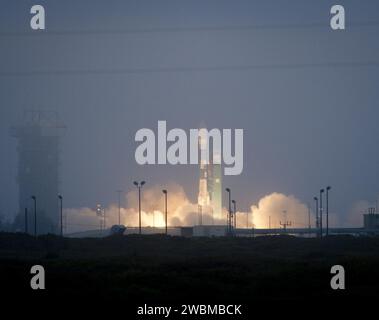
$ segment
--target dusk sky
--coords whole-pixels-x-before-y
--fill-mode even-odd
[[[30,29],[30,8],[35,1],[0,0],[0,213],[10,218],[17,214],[18,204],[16,140],[9,135],[10,126],[19,122],[25,109],[55,109],[67,128],[61,144],[61,190],[68,208],[93,207],[99,202],[107,205],[117,202],[117,190],[133,191],[133,179],[143,179],[151,186],[175,182],[183,187],[189,198],[195,202],[197,198],[199,168],[194,165],[163,165],[139,166],[134,159],[136,131],[141,128],[157,129],[157,120],[166,120],[168,128],[196,129],[204,122],[208,128],[244,128],[244,170],[240,176],[224,176],[223,187],[230,186],[241,210],[246,210],[266,195],[276,192],[294,196],[304,203],[311,202],[321,187],[331,186],[331,210],[343,220],[358,201],[367,200],[374,206],[379,194],[379,41],[379,1],[353,1],[265,0],[137,1],[95,0],[37,1],[46,9],[46,31],[34,32]],[[330,7],[336,3],[344,5],[346,12],[346,31],[333,31],[330,27]]]

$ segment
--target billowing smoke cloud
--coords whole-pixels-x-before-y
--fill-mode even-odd
[[[284,223],[287,222],[291,224],[291,227],[308,227],[308,206],[300,202],[298,199],[291,195],[287,195],[280,193],[273,193],[266,196],[259,200],[258,205],[252,205],[248,213],[239,212],[237,215],[237,226],[241,227],[252,226],[259,228],[281,228],[280,223]],[[311,212],[310,220],[312,225],[314,225],[314,214]]]
[[[168,226],[180,226],[193,225],[198,223],[198,206],[189,200],[181,186],[173,183],[167,185],[168,195]],[[144,227],[165,227],[165,207],[164,196],[161,185],[160,186],[144,187],[141,194],[141,220]],[[92,229],[99,229],[104,220],[101,216],[97,215],[96,208],[80,208],[78,209],[69,209],[65,210],[67,231],[69,233]],[[134,227],[138,226],[139,222],[138,205],[138,193],[136,189],[126,194],[125,200],[127,207],[121,208],[121,223],[127,226]],[[118,205],[113,204],[104,209],[106,225],[108,227],[118,223]],[[209,223],[210,217],[204,214],[203,219],[204,223]]]
[[[187,225],[192,225],[196,223],[197,215],[197,204],[192,203],[187,197],[183,188],[179,185],[172,183],[167,186],[168,194],[168,225],[172,226]],[[155,186],[151,187],[146,187],[143,191],[141,199],[142,206],[141,210],[142,214],[142,220],[144,225],[162,227],[165,225],[164,204],[164,195],[160,186]],[[138,193],[134,191],[127,193],[126,197],[128,205],[128,209],[125,210],[124,221],[125,225],[138,225]]]
[[[251,205],[250,211],[237,211],[237,227],[244,228],[252,228],[253,224],[257,228],[281,228],[280,223],[287,221],[291,223],[291,227],[308,227],[308,206],[292,195],[287,195],[275,192],[260,199],[256,205]],[[168,226],[189,226],[199,224],[198,204],[190,201],[183,188],[175,183],[167,185],[168,195]],[[161,186],[156,185],[151,187],[145,186],[142,193],[142,226],[147,227],[165,227],[164,202],[164,197]],[[102,220],[96,213],[96,208],[65,209],[67,233],[98,229]],[[339,217],[333,210],[332,205],[329,213],[329,227],[341,226],[348,227],[362,227],[363,223],[362,213],[367,213],[368,207],[375,207],[376,203],[363,200],[355,203],[345,216]],[[138,192],[134,190],[126,194],[125,199],[126,207],[121,208],[121,223],[130,227],[138,227]],[[105,209],[107,228],[118,223],[118,205],[113,204]],[[209,215],[203,213],[202,219],[203,224],[226,225],[227,209],[223,208],[222,216],[226,218],[219,220],[215,220]],[[311,227],[315,227],[314,202],[310,214]],[[324,227],[326,222],[324,213]]]
[[[65,233],[70,233],[82,231],[87,230],[94,230],[100,228],[100,220],[96,213],[95,209],[87,208],[71,208],[64,210],[64,221],[65,219],[64,225],[66,226]]]
[[[260,199],[257,205],[252,205],[249,212],[237,211],[237,226],[242,228],[255,226],[257,228],[265,228],[269,227],[269,219],[272,228],[280,228],[280,222],[289,221],[293,227],[308,227],[308,207],[292,195],[287,195],[280,193],[273,193]],[[189,200],[183,188],[179,185],[172,183],[167,186],[168,194],[168,226],[187,226],[197,224],[199,220],[197,203],[194,203]],[[151,187],[147,186],[143,188],[141,198],[141,213],[142,225],[145,227],[164,227],[165,223],[164,206],[164,197],[161,186],[156,185]],[[66,216],[67,232],[69,233],[92,229],[100,229],[100,224],[104,222],[101,217],[97,215],[95,208],[81,208],[79,209],[69,209],[65,210]],[[121,223],[130,227],[134,227],[138,226],[138,193],[136,189],[126,194],[125,201],[128,206],[121,208]],[[118,223],[118,205],[113,204],[105,208],[106,224],[107,227]],[[217,224],[226,225],[227,209],[223,207],[223,216],[226,219],[217,220],[213,220],[211,216],[204,213],[202,217],[203,224]],[[311,224],[314,225],[314,214],[311,212]]]

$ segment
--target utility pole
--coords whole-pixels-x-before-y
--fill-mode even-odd
[[[237,223],[237,217],[236,212],[237,214],[236,207],[236,201],[234,200],[232,200],[233,207],[234,219],[234,228],[236,231]]]
[[[167,224],[167,214],[168,216],[167,211],[167,190],[162,190],[163,194],[164,192],[165,200],[165,231],[166,237],[168,233]]]
[[[283,215],[284,219],[285,223],[284,221],[285,224],[288,223],[287,218],[287,210],[282,210]],[[284,230],[286,231],[286,226],[284,226]],[[283,225],[281,223],[280,221],[280,225]]]
[[[315,202],[316,206],[316,229],[320,228],[319,227],[319,219],[318,214],[319,216],[318,202],[318,198],[316,197],[314,197]],[[318,232],[317,233],[318,235]]]
[[[34,202],[34,232],[36,238],[37,236],[37,201],[36,196],[33,196],[31,197]]]
[[[121,225],[121,195],[123,191],[124,190],[117,190],[118,196],[118,225]]]
[[[58,197],[60,201],[60,234],[62,238],[63,236],[63,199],[62,195],[58,195]]]
[[[64,233],[67,233],[67,211],[64,216]]]
[[[106,229],[106,210],[107,209],[103,208],[103,227],[105,231]]]
[[[311,210],[310,205],[311,204],[307,203],[308,211],[308,222],[309,234],[311,230]]]
[[[254,216],[254,211],[252,211],[252,236],[254,239],[255,235],[255,231]]]
[[[28,231],[28,210],[29,209],[25,208],[25,232],[27,235]]]
[[[320,209],[319,207],[320,211],[320,236],[322,239],[323,235],[323,228],[322,219],[323,209],[322,200],[323,196],[322,194],[324,193],[324,189],[321,189],[320,192]]]
[[[225,189],[228,194],[228,208],[229,206],[228,215],[228,232],[231,237],[232,233],[232,217],[231,200],[231,192],[230,188],[227,188]]]
[[[103,225],[103,211],[102,206],[101,204],[97,204],[96,207],[96,214],[99,218],[99,225],[100,231],[102,231]]]
[[[133,181],[134,185],[138,188],[138,192],[139,206],[139,232],[140,236],[142,234],[141,223],[141,189],[142,187],[145,183],[145,181],[141,181],[140,183],[136,181]]]
[[[326,225],[327,223],[326,232],[326,236],[328,236],[329,230],[329,191],[331,190],[331,186],[327,186],[326,191],[326,219],[327,217]]]

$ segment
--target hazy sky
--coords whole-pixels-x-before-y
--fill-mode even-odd
[[[45,6],[47,31],[37,34],[29,29],[30,7],[37,2],[21,0],[0,0],[0,212],[12,217],[17,210],[16,157],[16,140],[9,136],[9,127],[20,119],[23,109],[52,109],[57,111],[68,129],[62,141],[61,189],[68,207],[94,207],[97,202],[108,204],[117,201],[117,189],[132,190],[132,179],[146,179],[149,185],[165,184],[173,180],[182,185],[191,199],[195,202],[198,189],[198,168],[194,166],[138,166],[134,159],[134,133],[144,127],[156,130],[157,120],[167,120],[168,128],[197,128],[203,121],[210,128],[241,128],[245,130],[243,175],[224,178],[224,186],[230,186],[240,207],[246,208],[263,196],[275,191],[294,195],[304,202],[310,201],[322,186],[332,185],[331,209],[343,217],[356,201],[365,199],[373,202],[379,194],[379,76],[379,1],[337,1],[346,7],[347,31],[332,31],[329,26],[330,8],[336,1],[272,0],[131,1],[99,0],[36,1]],[[146,72],[127,73],[131,69],[142,69]],[[47,74],[32,73],[35,71],[51,71]]]

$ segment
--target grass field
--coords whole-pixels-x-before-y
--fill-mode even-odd
[[[288,236],[249,238],[194,238],[166,237],[161,235],[110,237],[102,239],[64,239],[54,236],[42,236],[37,239],[23,234],[0,234],[0,262],[3,288],[10,296],[27,297],[35,294],[30,288],[30,267],[36,264],[44,266],[46,273],[46,291],[50,299],[69,298],[77,301],[84,298],[94,301],[119,301],[155,303],[187,303],[192,302],[211,303],[215,302],[240,303],[286,301],[295,305],[300,301],[334,301],[363,301],[367,299],[379,300],[379,238],[359,238],[344,236],[315,239],[297,238]],[[346,290],[334,290],[330,289],[331,267],[336,264],[343,265],[346,273]],[[48,297],[46,293],[39,293]]]

